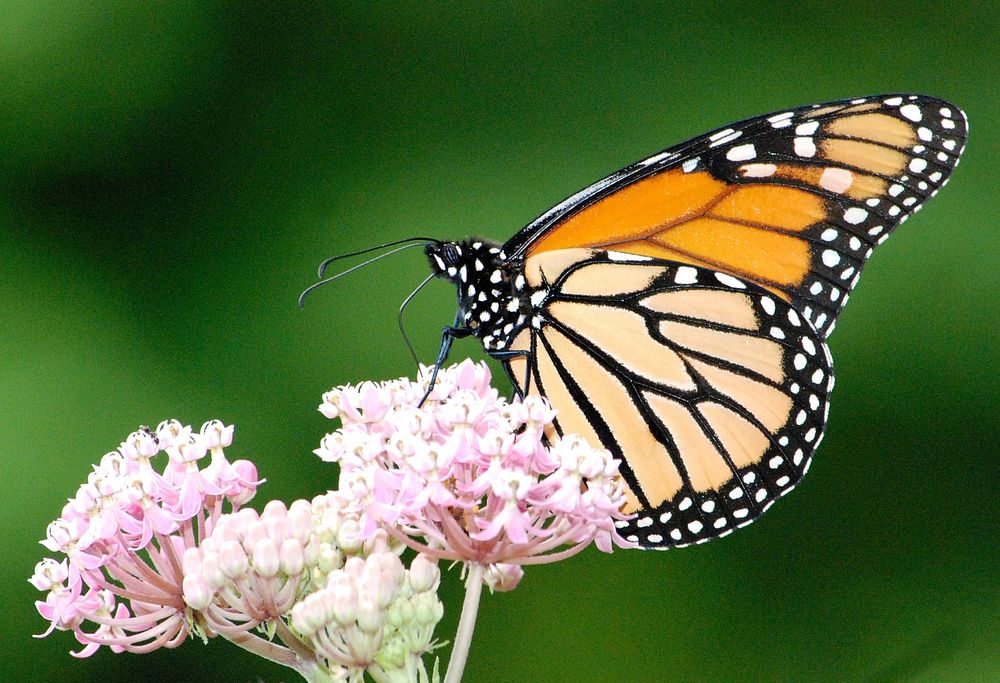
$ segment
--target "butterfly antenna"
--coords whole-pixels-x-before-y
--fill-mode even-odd
[[[404,341],[415,363],[419,367],[419,359],[416,354],[406,332],[403,319],[405,308],[418,293],[425,286],[436,276],[431,274],[407,296],[400,306],[398,313],[397,320],[400,331]]]
[[[311,285],[302,292],[299,297],[298,302],[300,308],[304,307],[305,297],[310,293],[319,287],[334,281],[359,269],[365,267],[383,259],[405,250],[424,246],[429,242],[423,241],[416,244],[406,244],[390,251],[379,255]],[[378,247],[361,251],[354,254],[348,254],[327,260],[330,261],[349,256],[365,253],[379,248],[383,248],[388,245],[382,245],[382,247]],[[322,274],[325,266],[321,266],[320,273]],[[407,242],[413,240],[403,240],[402,242]]]
[[[419,242],[422,244],[440,244],[440,241],[432,238],[420,237],[410,237],[376,246],[349,253],[332,256],[322,261],[318,268],[318,277],[323,278],[327,267],[333,262],[339,260],[365,254],[394,246],[415,242]],[[370,263],[373,261],[369,261],[365,263]]]

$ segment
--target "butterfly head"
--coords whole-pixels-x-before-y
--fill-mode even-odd
[[[446,242],[430,244],[425,248],[433,273],[456,285],[459,305],[459,322],[465,325],[473,335],[481,339],[487,351],[504,349],[513,332],[524,322],[521,292],[517,290],[516,268],[507,258],[500,244],[476,238],[457,242]]]

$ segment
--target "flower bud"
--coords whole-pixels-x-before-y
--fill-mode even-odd
[[[323,625],[335,625],[337,618],[337,609],[338,605],[336,591],[324,590],[315,594],[318,596],[317,605],[322,611]],[[350,605],[347,605],[347,611],[350,611]]]
[[[201,572],[202,562],[202,550],[196,547],[190,547],[184,550],[182,557],[182,567],[184,576]]]
[[[304,500],[300,499],[293,502],[288,511],[289,534],[305,544],[312,531],[312,512],[309,503]]]
[[[218,554],[213,552],[202,552],[201,570],[200,574],[213,590],[219,590],[229,582],[228,578],[221,569]]]
[[[270,500],[265,506],[261,515],[262,520],[274,519],[283,520],[287,517],[288,510],[283,501],[279,500]]]
[[[220,568],[225,575],[231,579],[235,579],[241,577],[246,573],[248,566],[248,559],[242,546],[238,541],[227,540],[222,543],[219,550],[219,560]]]
[[[370,598],[358,600],[356,620],[359,628],[362,632],[369,634],[374,634],[382,627],[384,614],[377,601]]]
[[[297,539],[289,538],[284,541],[281,545],[279,553],[281,571],[288,576],[299,576],[303,571],[305,563],[302,544]]]
[[[291,613],[292,625],[302,634],[307,637],[325,625],[326,621],[320,595],[315,593],[308,596],[293,607]]]
[[[338,544],[343,551],[348,554],[354,554],[362,549],[364,543],[361,537],[361,528],[359,523],[355,520],[347,519],[342,522],[337,533],[337,538]]]
[[[347,578],[353,582],[359,581],[364,577],[365,564],[365,560],[358,556],[353,556],[346,559],[343,569],[343,573]]]
[[[320,593],[326,594],[331,602],[332,615],[340,625],[345,625],[353,623],[357,619],[358,603],[357,594],[347,581]]]
[[[393,681],[398,680],[402,683],[413,679],[405,670],[407,659],[410,655],[410,651],[403,640],[398,637],[383,643],[374,661],[388,674],[386,681]],[[403,678],[395,679],[392,674],[403,674]]]
[[[413,622],[415,617],[415,609],[410,599],[400,597],[393,601],[386,611],[385,619],[386,623],[398,629],[402,629]]]
[[[317,567],[323,574],[328,574],[336,570],[341,569],[344,565],[344,556],[336,547],[329,544],[323,544],[319,552]]]
[[[414,622],[421,625],[432,626],[436,624],[443,617],[443,605],[434,593],[425,592],[415,595],[410,599],[410,603],[414,611]]]
[[[333,508],[328,508],[322,511],[321,518],[321,522],[314,531],[315,534],[327,541],[331,541],[337,537],[344,519],[340,511]]]
[[[252,549],[253,567],[257,574],[265,578],[272,578],[277,575],[280,568],[280,560],[278,548],[272,539],[268,538],[264,538],[254,544]]]
[[[369,556],[387,551],[389,547],[389,538],[387,532],[383,529],[379,528],[374,531],[372,535],[363,541],[362,553]]]
[[[248,549],[269,538],[268,530],[262,521],[257,520],[248,524],[243,534],[243,541]]]
[[[272,516],[263,518],[262,521],[267,531],[268,537],[280,546],[288,536],[288,529],[287,518],[284,517],[278,518]]]
[[[408,579],[410,586],[415,593],[423,592],[436,589],[440,578],[440,571],[435,561],[421,553],[416,556],[411,563],[408,574]]]
[[[214,596],[214,592],[209,586],[200,574],[189,574],[184,577],[182,586],[183,590],[183,597],[187,605],[196,611],[204,610],[211,602]]]

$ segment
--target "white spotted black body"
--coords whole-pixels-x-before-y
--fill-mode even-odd
[[[433,273],[456,285],[458,301],[456,324],[481,340],[487,352],[503,352],[509,348],[510,340],[531,321],[532,313],[531,292],[526,289],[525,281],[519,264],[508,260],[501,246],[488,240],[472,239],[458,242],[448,242],[429,245],[426,249]]]

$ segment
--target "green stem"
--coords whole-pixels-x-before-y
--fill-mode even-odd
[[[244,632],[237,634],[219,634],[223,637],[245,650],[264,658],[295,670],[311,683],[326,683],[332,680],[329,674],[315,661],[310,661],[297,655],[293,650],[249,633]]]
[[[460,683],[463,674],[469,651],[478,611],[483,582],[484,565],[476,563],[471,563],[466,583],[466,592],[459,624],[454,643],[444,683]]]

